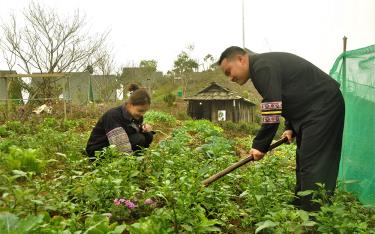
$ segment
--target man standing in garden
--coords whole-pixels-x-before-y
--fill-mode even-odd
[[[253,141],[252,149],[249,154],[256,160],[262,159],[267,151],[278,128],[281,116],[285,118],[286,131],[282,135],[288,137],[289,143],[295,136],[297,145],[296,160],[296,197],[293,204],[307,211],[319,210],[319,205],[311,201],[312,196],[297,196],[298,191],[317,190],[317,183],[323,183],[329,194],[333,194],[336,184],[340,160],[345,110],[344,101],[337,82],[313,64],[302,58],[289,53],[275,52],[256,54],[236,46],[232,46],[226,49],[221,55],[218,64],[227,77],[232,81],[242,85],[251,80],[263,99],[261,104],[262,124],[261,128]]]

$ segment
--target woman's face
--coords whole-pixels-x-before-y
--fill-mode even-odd
[[[126,107],[127,109],[130,114],[133,118],[138,120],[139,119],[150,109],[150,105],[149,104],[139,105],[135,105],[128,103],[127,102]]]

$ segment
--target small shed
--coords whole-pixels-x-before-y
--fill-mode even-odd
[[[209,86],[205,88],[196,94],[183,100],[188,101],[187,113],[194,119],[207,119],[214,122],[221,121],[244,122],[255,122],[255,104],[250,101],[227,89],[214,82],[212,82]]]

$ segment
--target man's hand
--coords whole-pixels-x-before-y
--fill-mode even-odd
[[[152,126],[148,124],[143,124],[142,127],[142,131],[145,132],[151,132],[152,130]]]
[[[261,160],[264,156],[266,154],[256,149],[252,148],[249,153],[249,155],[253,156],[254,160],[256,161]]]
[[[293,142],[293,131],[291,130],[287,130],[283,132],[285,133],[282,134],[282,138],[286,137],[288,138],[288,142],[291,143]]]

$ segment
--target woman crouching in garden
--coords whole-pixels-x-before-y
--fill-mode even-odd
[[[111,145],[115,145],[120,152],[132,153],[143,148],[148,148],[152,141],[154,132],[152,130],[151,126],[147,124],[143,124],[143,116],[150,108],[151,100],[149,95],[145,89],[141,88],[134,84],[131,84],[129,88],[130,95],[127,101],[123,105],[110,109],[101,117],[92,131],[86,147],[86,151],[92,161],[96,159],[95,152],[100,151],[105,147]]]

